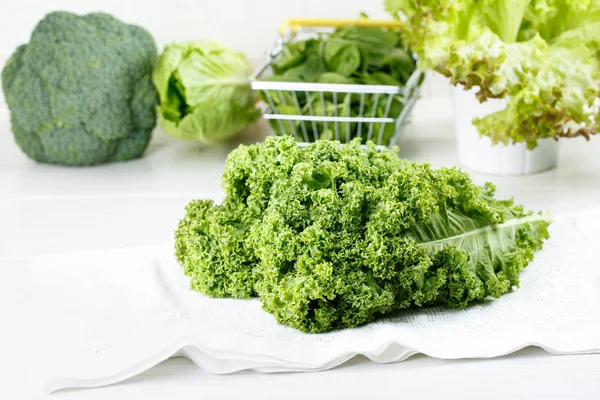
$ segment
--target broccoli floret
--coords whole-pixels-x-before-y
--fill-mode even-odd
[[[156,46],[150,34],[140,27],[126,24],[105,13],[93,13],[82,16],[67,12],[52,12],[40,21],[33,32],[29,43],[18,47],[2,71],[3,90],[11,113],[12,130],[17,144],[31,159],[44,163],[71,165],[90,165],[114,161],[122,161],[140,157],[148,145],[156,120],[158,97],[151,80],[153,66],[157,56]]]

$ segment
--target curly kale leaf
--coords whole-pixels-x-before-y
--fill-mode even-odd
[[[274,315],[279,322],[307,332],[321,332],[360,325],[396,310],[431,305],[461,308],[490,296],[498,297],[519,284],[519,274],[548,236],[549,217],[528,212],[508,201],[495,200],[493,185],[475,186],[467,174],[455,168],[432,169],[429,165],[401,160],[393,151],[362,150],[357,140],[348,146],[329,141],[320,141],[300,149],[292,138],[269,138],[266,143],[237,149],[228,160],[223,180],[227,198],[221,206],[201,200],[191,203],[177,233],[177,253],[195,289],[213,296],[231,295],[237,297],[256,294],[260,297],[264,309]]]
[[[186,216],[180,221],[176,234],[176,256],[178,260],[184,267],[185,273],[190,279],[192,288],[214,297],[228,297],[247,298],[255,295],[253,287],[252,267],[256,264],[256,258],[246,244],[247,231],[251,222],[244,217],[244,210],[229,204],[215,205],[209,200],[193,201],[186,206]]]

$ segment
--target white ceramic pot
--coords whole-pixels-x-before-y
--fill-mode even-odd
[[[490,138],[481,136],[471,121],[476,117],[481,117],[506,108],[508,99],[490,99],[483,103],[477,101],[475,94],[476,90],[465,91],[462,87],[452,86],[452,93],[454,116],[454,124],[457,141],[457,149],[459,161],[462,167],[469,170],[496,175],[526,175],[554,168],[558,162],[558,142],[552,139],[543,139],[538,141],[538,146],[533,150],[528,150],[525,143],[502,145],[503,144],[493,145]]]

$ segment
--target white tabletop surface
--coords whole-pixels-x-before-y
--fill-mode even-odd
[[[9,132],[8,111],[0,105],[0,259],[168,242],[185,204],[195,197],[221,198],[220,176],[227,153],[236,143],[209,149],[175,141],[158,130],[145,158],[131,162],[87,168],[68,168],[35,164],[26,158],[15,145]],[[186,359],[171,359],[132,379],[116,385],[92,390],[73,390],[55,393],[52,397],[78,399],[242,398],[246,399],[315,398],[399,398],[403,396],[492,399],[537,398],[600,399],[600,355],[552,356],[538,349],[530,348],[500,359],[445,361],[417,355],[405,362],[388,365],[378,365],[359,357],[341,367],[326,372],[265,375],[249,372],[220,376],[204,373]],[[600,137],[589,141],[573,140],[562,142],[559,169],[525,177],[495,177],[473,174],[475,182],[491,181],[497,184],[499,197],[511,197],[531,208],[548,209],[555,213],[592,208],[600,205]],[[31,306],[27,283],[29,272],[10,267],[0,270],[0,301],[4,323],[8,326],[0,346],[0,380],[0,399],[38,398],[39,388],[30,386],[24,375],[35,360],[23,344],[44,331],[36,331],[27,337],[19,330],[28,320]],[[453,165],[457,163],[451,121],[451,105],[448,99],[427,99],[417,105],[412,125],[400,142],[401,155],[409,159],[431,162],[433,166]],[[261,122],[248,131],[242,141],[256,141],[265,125]]]

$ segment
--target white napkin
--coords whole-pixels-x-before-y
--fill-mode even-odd
[[[560,216],[551,227],[551,239],[522,274],[521,288],[496,300],[492,300],[460,311],[435,308],[402,312],[393,317],[358,328],[317,335],[303,333],[277,324],[272,316],[261,310],[259,300],[211,299],[189,289],[188,281],[174,259],[172,245],[72,254],[31,259],[34,281],[34,313],[37,336],[38,376],[46,393],[69,387],[88,387],[106,385],[131,377],[174,355],[184,355],[209,373],[224,374],[246,369],[264,372],[320,370],[332,368],[360,353],[379,363],[402,361],[416,353],[447,359],[497,357],[531,345],[539,346],[554,354],[600,353],[600,210]]]

